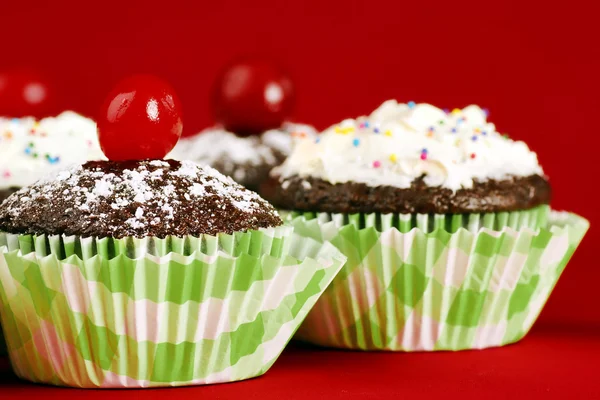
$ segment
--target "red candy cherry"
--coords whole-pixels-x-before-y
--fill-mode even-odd
[[[151,159],[160,159],[165,157],[173,148],[181,136],[182,128],[181,105],[173,89],[170,85],[158,78],[150,75],[137,75],[119,82],[108,96],[101,109],[97,123],[98,135],[101,149],[109,160],[116,161]]]
[[[0,72],[0,116],[18,117],[31,116],[41,118],[47,116],[54,112],[56,107],[56,101],[55,94],[47,78],[41,74],[31,70],[25,69],[17,69]]]
[[[275,66],[265,61],[257,60],[246,60],[229,65],[219,76],[214,87],[212,97],[212,105],[216,122],[222,124],[226,129],[239,135],[244,136],[261,133],[269,129],[278,128],[291,114],[295,101],[293,84],[290,78],[283,72]]]

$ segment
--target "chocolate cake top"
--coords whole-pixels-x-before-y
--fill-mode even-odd
[[[58,234],[120,238],[129,236],[138,237],[154,236],[159,237],[227,233],[277,226],[283,223],[272,206],[258,195],[248,190],[211,168],[188,161],[159,160],[121,162],[95,161],[61,171],[13,194],[0,207],[0,230],[12,233],[31,234]]]
[[[189,160],[213,167],[223,174],[230,176],[237,182],[250,189],[256,191],[261,183],[268,179],[270,170],[281,163],[288,156],[292,149],[295,141],[303,137],[315,137],[316,133],[315,129],[308,125],[286,122],[279,128],[266,131],[259,135],[243,137],[230,132],[219,126],[210,127],[193,136],[181,138],[171,153],[166,157],[178,160]]]

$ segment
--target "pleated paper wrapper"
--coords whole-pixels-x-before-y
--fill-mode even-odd
[[[0,315],[12,367],[19,377],[35,382],[86,388],[131,388],[194,385],[236,381],[262,375],[273,364],[311,308],[346,260],[334,246],[295,234],[289,226],[229,235],[158,239],[101,239],[55,236],[31,236],[0,233]]]
[[[321,346],[364,350],[419,351],[478,349],[500,346],[520,340],[530,329],[542,309],[564,268],[589,227],[587,220],[573,214],[550,212],[546,206],[531,211],[511,213],[500,216],[503,221],[513,221],[501,229],[498,216],[490,215],[450,216],[347,215],[318,213],[292,214],[290,224],[301,234],[333,243],[349,259],[304,321],[294,338]]]

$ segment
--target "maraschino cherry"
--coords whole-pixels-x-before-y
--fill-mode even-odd
[[[56,102],[55,93],[52,89],[48,79],[41,74],[31,70],[22,69],[0,72],[0,115],[4,116],[15,117],[33,116],[40,118],[50,115],[56,107],[55,102]]]
[[[181,136],[183,126],[182,121],[181,105],[172,87],[161,79],[150,75],[137,75],[120,81],[107,97],[99,115],[97,123],[98,135],[101,148],[108,159],[112,161],[138,160],[145,159],[160,159],[165,157],[173,148]]]
[[[215,119],[217,123],[222,124],[224,128],[241,136],[246,136],[263,132],[270,129],[278,128],[290,115],[295,102],[294,88],[291,79],[281,70],[272,64],[261,60],[246,60],[230,64],[219,76],[212,92],[212,105]]]

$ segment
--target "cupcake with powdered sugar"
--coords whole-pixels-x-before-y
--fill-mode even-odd
[[[333,245],[297,234],[282,222],[274,208],[267,201],[212,168],[189,161],[163,160],[181,134],[182,124],[178,101],[169,85],[153,77],[141,76],[122,81],[106,102],[98,126],[100,145],[109,161],[94,161],[61,170],[13,193],[0,207],[0,315],[13,370],[19,377],[39,383],[90,388],[134,388],[194,385],[236,381],[262,375],[271,367],[308,312],[346,260]]]
[[[312,311],[298,333],[300,339],[325,346],[372,350],[457,350],[498,346],[519,340],[528,332],[548,297],[566,263],[587,229],[588,221],[571,214],[550,211],[550,186],[536,155],[527,145],[499,133],[480,107],[472,106],[447,112],[430,105],[388,101],[370,115],[343,121],[326,130],[315,139],[300,140],[285,163],[273,170],[274,189],[269,199],[277,206],[291,212],[291,223],[297,230],[332,242],[349,258],[347,263]]]
[[[191,137],[182,138],[168,157],[179,160],[192,160],[201,164],[212,166],[220,172],[231,177],[245,187],[256,192],[260,192],[261,186],[268,180],[271,169],[281,164],[292,151],[293,145],[298,138],[309,137],[314,137],[316,133],[313,127],[308,125],[286,122],[280,128],[268,130],[258,135],[240,136],[222,127],[211,127]]]
[[[212,93],[211,106],[216,125],[207,129],[192,137],[182,138],[169,157],[180,160],[190,160],[211,166],[246,187],[261,194],[263,184],[268,181],[270,170],[283,162],[291,152],[296,139],[306,137],[313,137],[316,133],[313,127],[303,124],[291,123],[290,118],[295,104],[295,91],[293,83],[289,76],[273,63],[256,59],[243,59],[226,66],[216,80]]]

